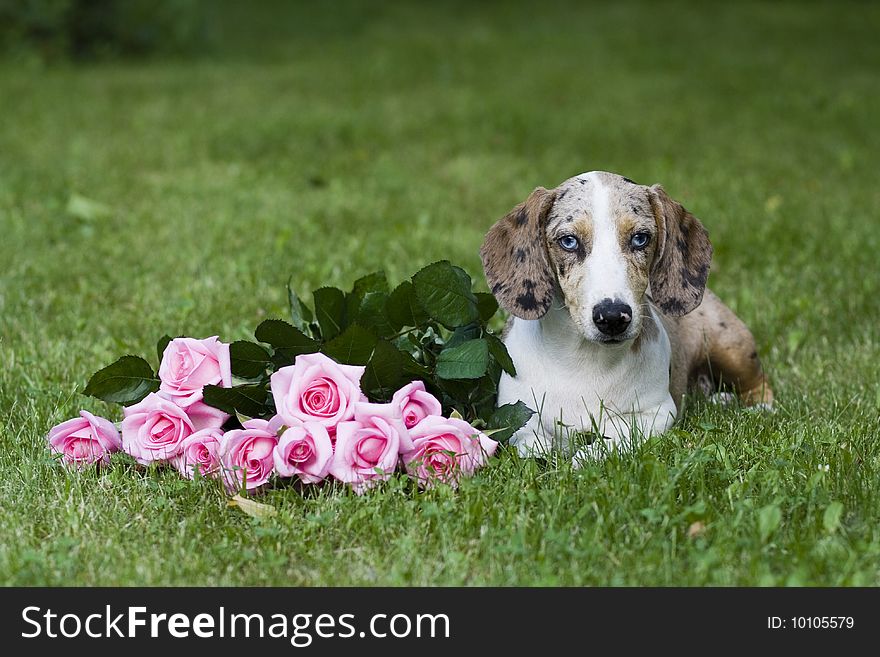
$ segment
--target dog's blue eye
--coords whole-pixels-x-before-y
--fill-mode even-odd
[[[574,251],[579,247],[579,242],[577,238],[571,235],[567,235],[559,238],[558,242],[562,249],[569,251]]]
[[[650,233],[641,232],[639,233],[635,233],[631,238],[631,246],[635,249],[639,250],[645,248],[648,244],[650,240]]]

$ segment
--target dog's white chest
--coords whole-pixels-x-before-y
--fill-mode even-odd
[[[520,400],[539,412],[510,441],[524,454],[533,454],[554,447],[567,450],[573,434],[597,432],[615,443],[625,442],[632,436],[634,426],[644,437],[665,431],[673,423],[676,410],[669,390],[670,342],[663,328],[650,340],[644,340],[634,349],[632,344],[602,345],[586,343],[572,327],[565,308],[549,312],[543,319],[534,321],[515,319],[505,343],[517,369],[517,377],[503,375],[499,385],[499,405]]]

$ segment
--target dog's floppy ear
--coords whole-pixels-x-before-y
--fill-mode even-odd
[[[502,307],[515,316],[524,319],[538,319],[547,313],[553,299],[555,286],[555,278],[549,261],[545,235],[546,219],[555,199],[555,190],[548,191],[542,187],[537,187],[524,202],[518,205],[492,227],[486,235],[480,251],[485,274],[490,288]]]
[[[653,185],[648,191],[658,227],[658,245],[650,275],[651,292],[655,303],[664,314],[677,317],[687,314],[696,308],[701,302],[709,272],[712,254],[712,246],[707,232],[699,220],[677,202],[669,197],[660,185]]]

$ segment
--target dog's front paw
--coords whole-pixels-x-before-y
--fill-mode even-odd
[[[588,444],[584,445],[577,450],[573,457],[573,467],[578,468],[602,460],[615,451],[629,451],[630,447],[630,443],[620,438],[615,438],[604,436],[597,436]]]
[[[708,396],[709,403],[719,406],[722,408],[729,408],[735,405],[737,401],[737,397],[733,393],[725,392],[716,392]]]
[[[510,439],[509,443],[516,448],[520,457],[525,458],[540,458],[545,457],[551,452],[551,445],[540,436],[535,430],[531,429],[527,426],[515,433]]]

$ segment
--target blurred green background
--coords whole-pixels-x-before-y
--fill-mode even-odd
[[[880,413],[878,129],[880,110],[880,6],[869,2],[254,2],[1,2],[0,7],[0,503],[0,582],[23,584],[880,584],[880,454],[876,445]],[[523,462],[507,451],[456,494],[438,491],[422,495],[395,484],[361,499],[331,487],[307,497],[281,490],[268,496],[283,512],[274,520],[254,521],[227,507],[221,491],[160,471],[136,472],[123,456],[104,472],[66,473],[44,451],[46,430],[84,407],[118,419],[118,411],[76,394],[91,373],[126,352],[154,358],[155,341],[164,333],[244,339],[261,319],[285,315],[287,279],[303,298],[320,285],[348,286],[361,274],[384,268],[393,284],[434,259],[447,258],[465,267],[483,285],[477,249],[487,228],[532,190],[596,168],[615,171],[646,184],[659,182],[707,225],[716,249],[710,285],[753,329],[780,403],[775,416],[696,405],[674,432],[636,453],[573,472],[567,465]]]

